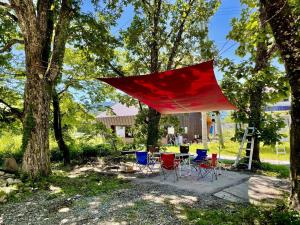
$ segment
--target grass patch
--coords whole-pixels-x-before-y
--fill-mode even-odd
[[[290,168],[288,166],[284,165],[275,165],[268,163],[262,163],[261,162],[260,167],[256,172],[261,174],[269,176],[273,176],[281,178],[288,178],[290,173]]]
[[[261,160],[271,160],[288,161],[290,152],[289,147],[289,143],[283,143],[283,144],[286,148],[286,152],[288,152],[284,155],[277,155],[275,151],[275,148],[271,146],[267,146],[261,145],[260,156]],[[224,156],[231,156],[236,157],[240,146],[240,143],[231,141],[232,140],[227,140],[225,143],[225,148],[221,150],[221,157]],[[208,153],[210,154],[215,153],[219,153],[219,146],[218,142],[212,142],[208,143]],[[196,149],[200,148],[204,148],[202,144],[192,144],[190,147],[190,151],[192,154],[196,154]],[[166,146],[167,151],[170,152],[179,152],[179,146]]]
[[[43,185],[45,190],[47,188],[55,194],[59,195],[72,196],[78,194],[85,196],[94,196],[98,195],[102,193],[110,193],[115,190],[123,188],[129,188],[129,182],[118,178],[115,176],[108,176],[104,175],[94,172],[89,172],[83,175],[76,177],[72,178],[68,177],[66,173],[61,173],[56,172],[48,178],[42,181],[39,185]]]
[[[243,206],[237,205],[221,209],[201,209],[185,208],[184,213],[186,216],[188,221],[193,224],[202,225],[233,225],[237,224],[242,225],[250,225],[254,224],[261,225],[277,225],[281,224],[288,225],[293,225],[300,224],[300,213],[289,209],[284,203],[279,203],[273,208],[268,208],[257,206]]]

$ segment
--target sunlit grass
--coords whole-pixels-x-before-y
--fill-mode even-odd
[[[277,155],[276,152],[275,147],[261,145],[260,155],[261,159],[266,160],[279,160],[288,161],[289,159],[289,143],[284,143],[284,144],[286,148],[286,154],[282,155]],[[221,157],[222,156],[231,156],[236,157],[239,150],[240,144],[240,143],[227,140],[225,143],[225,148],[220,150]],[[211,142],[209,143],[208,144],[208,154],[217,153],[219,154],[219,143],[217,142]],[[190,151],[193,155],[194,154],[196,153],[196,149],[200,148],[204,148],[202,144],[192,144],[190,147]],[[166,146],[168,152],[179,152],[179,146]]]

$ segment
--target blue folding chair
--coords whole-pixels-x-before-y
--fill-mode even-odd
[[[194,158],[193,162],[200,162],[206,159],[207,157],[207,149],[197,149],[196,152],[197,154],[196,158]]]
[[[207,149],[197,149],[196,151],[197,155],[192,161],[193,164],[196,171],[198,170],[198,166],[201,162],[202,164],[204,160],[205,161],[207,157]]]
[[[141,151],[137,151],[136,154],[136,163],[141,172],[142,172],[143,168],[147,168],[146,169],[151,171],[151,173],[155,164],[155,161],[151,160],[150,159],[148,153],[149,152]]]

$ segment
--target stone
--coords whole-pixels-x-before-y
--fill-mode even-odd
[[[1,195],[0,196],[0,205],[2,203],[6,203],[7,201],[7,195],[5,194]]]
[[[19,179],[15,179],[13,180],[14,184],[23,184],[23,182]]]
[[[11,172],[17,172],[18,170],[18,166],[16,160],[13,158],[5,158],[4,165],[4,169]]]
[[[2,176],[6,173],[4,171],[0,171],[0,176]]]
[[[13,178],[9,178],[6,180],[8,185],[13,185],[14,183],[14,179]]]
[[[7,179],[8,178],[14,178],[16,176],[13,174],[5,173],[5,175],[3,175],[3,178]]]
[[[0,187],[5,187],[7,183],[7,181],[3,179],[0,179]]]

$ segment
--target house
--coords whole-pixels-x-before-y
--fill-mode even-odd
[[[123,138],[127,142],[132,142],[134,135],[130,128],[134,126],[136,117],[139,111],[138,107],[132,106],[127,106],[120,103],[115,103],[117,104],[112,105],[110,110],[101,113],[95,118],[104,124],[107,128],[111,128],[118,136]],[[197,113],[193,113],[173,114],[178,117],[180,123],[180,127],[182,127],[184,131],[184,134],[182,134],[182,140],[189,142],[191,142],[197,139],[201,138],[202,129],[201,118],[201,113],[195,112]],[[175,135],[171,126],[167,130],[168,135],[164,138],[163,138],[162,142],[166,144],[167,142],[174,141]]]

